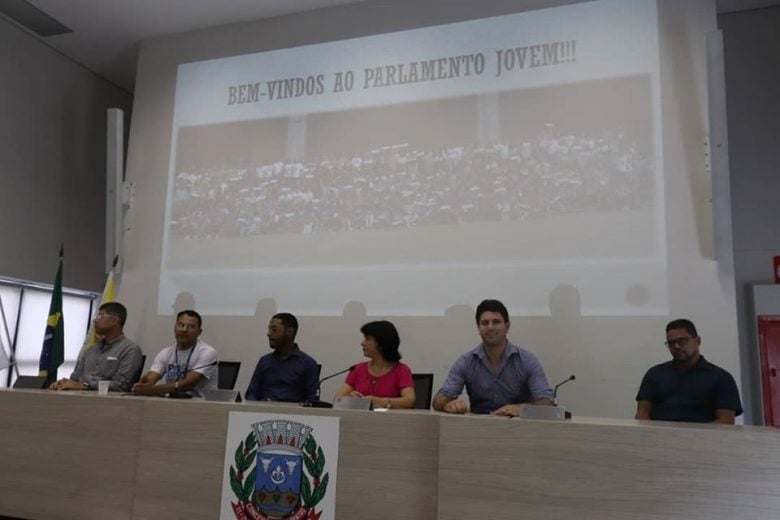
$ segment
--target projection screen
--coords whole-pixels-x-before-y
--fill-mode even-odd
[[[373,315],[439,315],[449,305],[479,301],[487,293],[503,301],[517,315],[549,315],[549,296],[562,283],[579,289],[583,315],[663,315],[668,312],[663,161],[661,143],[657,14],[655,1],[597,1],[418,29],[178,65],[158,301],[158,313],[168,315],[179,293],[197,294],[201,312],[213,315],[253,315],[258,298],[275,298],[280,308],[304,315],[339,315],[347,302],[360,300]]]

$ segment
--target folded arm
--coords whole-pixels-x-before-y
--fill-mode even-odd
[[[165,395],[176,392],[182,392],[192,390],[204,378],[203,374],[193,371],[188,372],[185,378],[174,382],[160,385],[155,384],[161,379],[161,374],[151,371],[142,378],[140,382],[135,384],[132,388],[133,394],[150,396],[157,395]]]

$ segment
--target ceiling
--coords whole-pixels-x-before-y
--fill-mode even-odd
[[[128,92],[134,92],[135,73],[140,41],[152,37],[162,36],[233,23],[245,22],[303,12],[336,5],[354,3],[365,0],[12,0],[16,4],[29,4],[71,29],[71,33],[39,38],[52,47]]]
[[[0,0],[0,8],[5,4],[34,12],[38,10],[71,29],[69,33],[46,37],[36,36],[52,47],[128,92],[133,93],[139,44],[144,39],[234,23],[251,21],[307,11],[342,4],[355,3],[368,0]],[[780,0],[717,0],[718,12],[722,13],[761,8],[780,5]],[[417,0],[432,2],[445,0]]]

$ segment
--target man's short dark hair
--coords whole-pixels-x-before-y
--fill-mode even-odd
[[[283,325],[287,328],[291,328],[294,330],[293,339],[297,335],[298,327],[299,327],[297,318],[292,314],[282,312],[284,313],[278,313],[273,316],[272,319],[277,319],[281,321]]]
[[[667,324],[666,329],[667,334],[670,330],[682,329],[686,330],[692,337],[698,337],[698,333],[696,328],[692,321],[685,319],[675,319]]]
[[[505,322],[509,322],[509,317],[507,309],[502,302],[497,300],[487,299],[481,302],[477,307],[475,316],[477,325],[479,326],[481,315],[486,312],[496,312],[501,314]]]
[[[104,313],[117,316],[119,324],[123,327],[126,321],[127,315],[127,310],[125,306],[118,302],[108,302],[103,304],[99,307],[99,311],[103,311]]]
[[[176,315],[177,321],[183,315],[195,318],[197,322],[199,329],[202,329],[202,319],[201,315],[197,312],[193,310],[188,309],[180,312]]]
[[[397,362],[401,360],[401,355],[399,351],[400,339],[397,329],[391,322],[384,320],[379,321],[373,321],[363,325],[360,330],[366,337],[370,337],[374,339],[383,358],[390,362]]]

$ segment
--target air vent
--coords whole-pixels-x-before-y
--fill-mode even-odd
[[[52,36],[74,32],[73,31],[26,0],[0,0],[0,13],[25,28],[43,37]]]

